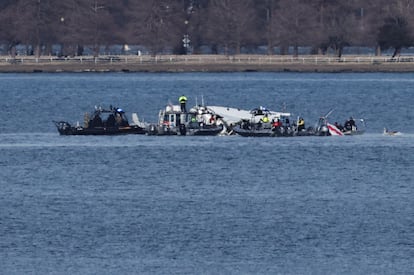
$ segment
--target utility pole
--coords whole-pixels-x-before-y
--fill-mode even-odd
[[[98,43],[99,29],[98,15],[98,11],[105,8],[105,6],[99,6],[98,4],[98,0],[95,0],[94,4],[91,8],[94,13],[95,26],[94,37],[94,56],[96,57],[98,56],[100,51]]]

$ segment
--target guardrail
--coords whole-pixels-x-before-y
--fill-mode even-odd
[[[344,56],[340,58],[331,56],[312,55],[293,57],[295,56],[285,56],[275,55],[271,56],[265,55],[234,55],[230,56],[222,55],[163,55],[151,56],[147,55],[139,56],[125,55],[119,56],[101,56],[97,57],[89,56],[64,57],[48,56],[42,56],[37,58],[32,56],[18,56],[14,58],[5,56],[0,56],[0,65],[11,64],[103,64],[129,64],[133,65],[144,64],[156,64],[160,63],[183,64],[250,64],[258,65],[265,64],[311,64],[315,65],[320,64],[336,64],[347,63],[368,64],[395,63],[410,62],[414,63],[414,56],[401,56],[396,58],[392,58],[388,56]]]

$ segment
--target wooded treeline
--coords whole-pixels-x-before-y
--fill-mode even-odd
[[[299,47],[311,47],[313,53],[324,54],[329,49],[340,56],[344,47],[355,46],[375,48],[378,55],[385,49],[394,49],[394,55],[398,55],[402,48],[414,46],[414,0],[349,0],[345,1],[333,0],[63,0],[0,0],[0,44],[7,48],[8,55],[16,56],[16,45],[25,45],[30,47],[36,56],[53,54],[52,45],[59,45],[62,55],[82,55],[85,46],[91,47],[95,55],[99,55],[99,48],[111,45],[139,45],[144,47],[153,55],[169,50],[177,54],[185,54],[187,49],[183,44],[183,35],[188,34],[192,51],[196,54],[207,48],[213,53],[238,54],[243,49],[255,49],[259,46],[265,46],[268,54],[274,54],[277,47],[279,54],[286,54],[290,47],[297,56]]]

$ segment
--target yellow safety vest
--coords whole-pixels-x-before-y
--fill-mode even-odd
[[[179,102],[181,103],[185,103],[187,100],[188,99],[184,96],[182,96],[179,98]]]

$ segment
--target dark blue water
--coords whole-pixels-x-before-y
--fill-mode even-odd
[[[0,181],[0,273],[7,274],[154,274],[237,274],[409,274],[414,269],[414,149],[413,102],[414,74],[306,74],[239,73],[229,74],[0,74]],[[361,136],[343,137],[247,138],[235,136],[221,137],[164,137],[142,136],[100,137],[59,137],[51,120],[82,121],[84,112],[99,104],[120,106],[129,113],[135,111],[147,121],[155,121],[159,110],[169,100],[173,102],[183,93],[189,97],[191,105],[203,95],[207,105],[226,105],[248,109],[261,105],[274,109],[285,108],[295,115],[303,115],[309,124],[333,108],[332,119],[342,121],[351,115],[367,121],[367,133]],[[401,131],[404,135],[392,137],[381,135],[383,126]]]

